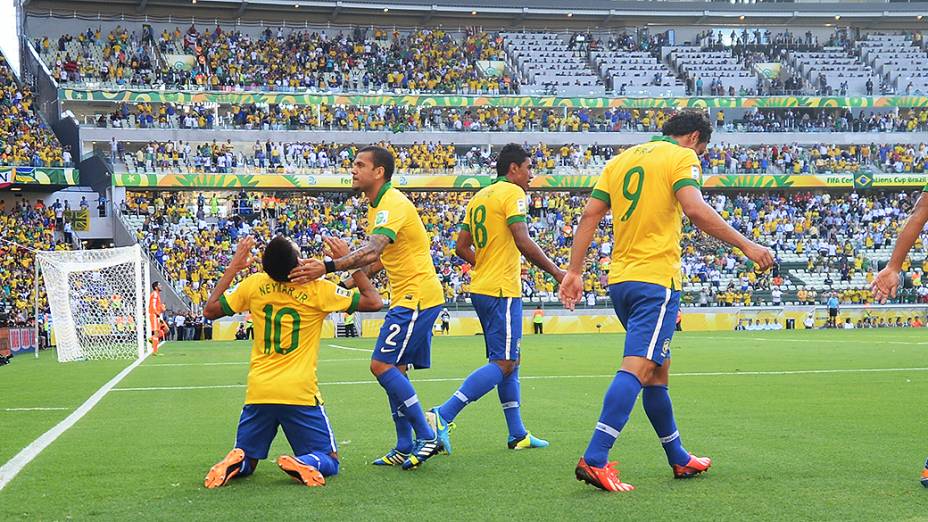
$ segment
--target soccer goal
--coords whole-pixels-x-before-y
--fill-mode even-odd
[[[41,273],[51,313],[51,325],[60,362],[103,359],[138,358],[143,357],[148,349],[147,341],[150,336],[146,313],[146,291],[149,279],[147,262],[139,246],[94,250],[37,252],[36,285],[40,285],[37,273]]]

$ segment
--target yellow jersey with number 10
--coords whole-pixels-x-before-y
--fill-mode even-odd
[[[323,403],[318,387],[316,373],[320,338],[324,319],[332,312],[355,312],[361,296],[357,291],[349,291],[323,279],[300,285],[276,282],[263,271],[249,276],[234,289],[220,296],[220,304],[225,315],[251,311],[255,336],[251,352],[245,404],[281,404],[314,406]]]
[[[608,284],[630,281],[646,282],[680,290],[682,208],[675,196],[676,191],[685,186],[699,186],[701,178],[700,162],[694,151],[680,146],[670,137],[655,137],[649,142],[635,146],[609,160],[590,196],[606,202],[612,210],[614,242],[608,278]]]
[[[523,189],[504,177],[500,177],[491,185],[480,190],[469,202],[461,229],[469,231],[472,237],[476,255],[476,264],[471,272],[470,292],[493,297],[521,297],[521,253],[516,246],[510,227],[513,223],[526,221],[526,195]]]
[[[380,234],[390,238],[390,243],[385,248],[380,258],[388,277],[391,297],[390,308],[401,306],[412,309],[425,309],[445,303],[443,290],[437,276],[431,255],[429,238],[416,208],[407,197],[389,183],[384,184],[368,210],[368,235]]]

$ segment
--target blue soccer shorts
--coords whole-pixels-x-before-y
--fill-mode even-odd
[[[313,406],[270,404],[246,404],[243,408],[237,431],[235,447],[242,449],[248,458],[261,459],[267,458],[270,445],[278,432],[278,425],[282,428],[294,454],[298,456],[318,451],[333,453],[337,452],[337,447],[330,423],[323,406]]]
[[[483,329],[486,348],[486,355],[489,360],[504,360],[515,361],[520,358],[520,352],[522,333],[522,299],[518,297],[494,297],[472,293],[471,300]]]
[[[433,328],[442,308],[442,304],[427,309],[417,310],[399,306],[390,309],[387,313],[372,355],[372,359],[394,365],[404,365],[421,369],[430,367],[430,353]]]
[[[660,365],[670,357],[670,345],[675,329],[676,318],[679,308],[680,292],[657,284],[629,281],[610,285],[608,289],[616,314],[626,331],[624,356],[635,356],[644,357]]]

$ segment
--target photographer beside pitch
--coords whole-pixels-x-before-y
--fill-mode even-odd
[[[749,240],[728,225],[703,199],[699,186],[701,170],[698,154],[703,154],[712,134],[711,124],[702,112],[684,111],[673,115],[663,126],[662,135],[653,137],[650,142],[634,146],[609,161],[588,200],[575,234],[568,271],[562,282],[559,294],[564,306],[572,310],[582,298],[582,273],[587,253],[595,232],[606,213],[612,210],[614,243],[609,273],[609,292],[616,314],[626,330],[624,356],[621,365],[605,395],[601,414],[588,447],[575,470],[576,479],[607,491],[631,491],[635,487],[620,481],[616,463],[607,461],[609,452],[627,421],[640,392],[646,413],[661,442],[676,478],[689,478],[710,469],[711,459],[692,455],[684,449],[676,425],[668,390],[671,342],[680,299],[682,214],[686,214],[693,224],[711,236],[737,247],[762,270],[768,270],[775,262],[771,251]]]
[[[248,236],[239,241],[234,256],[207,301],[203,315],[210,320],[251,311],[257,334],[252,344],[245,402],[240,419],[234,448],[225,458],[210,469],[204,483],[210,489],[226,485],[231,478],[247,476],[254,472],[258,460],[265,459],[280,425],[295,455],[279,456],[277,465],[295,480],[307,486],[325,485],[325,477],[338,474],[339,464],[335,439],[324,409],[316,375],[321,330],[325,319],[331,312],[378,311],[384,306],[379,294],[363,272],[354,272],[353,278],[357,291],[346,290],[323,278],[299,284],[290,281],[289,274],[299,264],[299,249],[290,239],[279,235],[269,242],[262,256],[263,271],[246,277],[233,291],[226,293],[237,274],[251,266],[254,238]]]

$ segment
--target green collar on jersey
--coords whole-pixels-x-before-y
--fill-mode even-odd
[[[381,187],[378,193],[375,198],[372,202],[371,206],[376,208],[379,204],[386,191],[392,188],[392,184],[389,180]]]
[[[493,184],[500,182],[506,182],[511,183],[513,182],[507,178],[509,177],[505,176],[498,176],[490,183]]]
[[[668,136],[654,136],[649,140],[652,142],[659,141],[663,141],[671,143],[675,145],[680,145],[677,141],[672,138]]]

